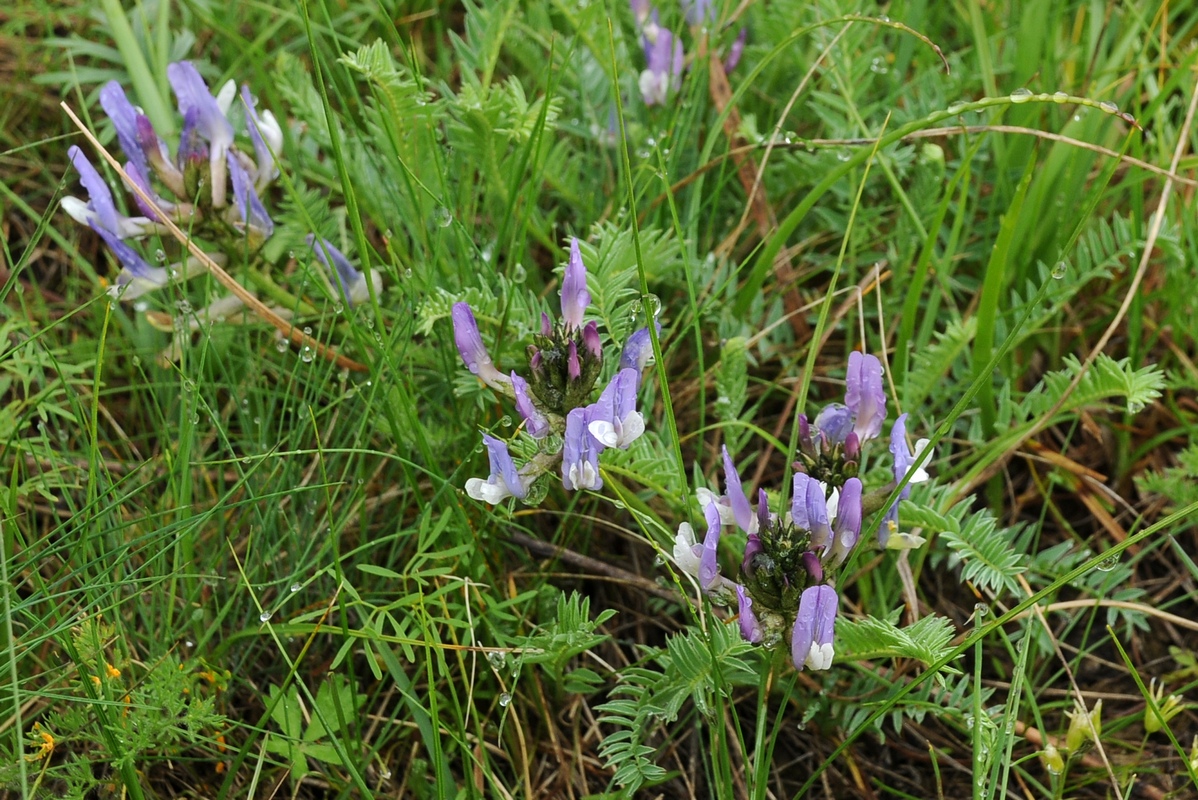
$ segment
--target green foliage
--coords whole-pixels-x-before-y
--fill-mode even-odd
[[[742,337],[734,337],[725,341],[716,373],[716,386],[718,394],[715,401],[715,408],[718,419],[726,423],[738,423],[742,421],[742,411],[747,398],[748,368],[747,340]],[[734,458],[748,438],[749,432],[733,424],[725,428],[725,438],[730,452]]]
[[[285,691],[274,685],[269,686],[268,704],[271,708],[271,719],[279,731],[279,736],[268,736],[263,742],[267,751],[284,757],[289,765],[292,780],[298,782],[310,773],[309,759],[326,764],[342,766],[344,762],[336,747],[328,742],[329,737],[348,737],[349,731],[345,721],[354,719],[366,697],[355,692],[345,675],[335,674],[322,681],[315,697],[315,709],[309,712],[306,708],[299,687],[293,684]],[[332,727],[327,729],[325,721]]]
[[[836,629],[837,654],[846,660],[877,660],[889,658],[914,658],[929,667],[951,651],[950,643],[956,632],[952,620],[934,615],[923,617],[908,627],[901,628],[894,621],[872,617],[838,622]]]
[[[1170,508],[1180,508],[1198,500],[1198,443],[1193,442],[1176,453],[1176,465],[1160,470],[1148,471],[1137,477],[1136,483],[1141,492],[1159,495],[1167,500]]]
[[[1125,400],[1127,413],[1135,414],[1159,397],[1164,386],[1164,375],[1156,364],[1150,364],[1140,368],[1134,367],[1127,358],[1116,360],[1100,352],[1060,410],[1064,413],[1097,406],[1114,398]],[[1015,417],[1020,420],[1032,419],[1045,415],[1064,395],[1067,388],[1082,370],[1082,364],[1076,356],[1068,355],[1064,358],[1065,368],[1059,371],[1047,373],[1042,381],[1020,403]]]
[[[590,599],[572,591],[569,596],[562,594],[558,597],[555,618],[540,632],[526,638],[520,646],[522,664],[542,664],[555,686],[571,681],[576,685],[592,686],[594,673],[588,670],[565,673],[568,662],[580,654],[597,647],[610,637],[605,634],[595,634],[596,630],[617,614],[613,609],[606,609],[591,620],[590,613]]]

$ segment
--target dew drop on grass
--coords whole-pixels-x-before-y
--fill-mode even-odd
[[[1115,103],[1108,101],[1104,101],[1099,104],[1101,109],[1106,112],[1113,114],[1118,113],[1118,107]]]
[[[433,221],[438,227],[445,228],[449,226],[453,220],[453,216],[449,209],[440,205],[433,211]]]
[[[191,313],[192,307],[189,301],[185,299],[182,299],[177,302],[176,306],[180,314],[185,315]]]
[[[298,583],[293,583],[290,587],[290,591],[293,593],[299,592],[302,587],[301,584],[297,582]]]
[[[139,300],[134,302],[133,307],[135,312],[142,313],[149,309],[149,303],[143,300]],[[18,286],[22,285],[19,282],[17,285]]]
[[[154,256],[158,263],[164,263],[166,260],[166,253],[161,249],[156,249]]]
[[[498,670],[504,667],[506,660],[506,654],[500,651],[491,651],[487,653],[487,659],[492,668]]]
[[[505,692],[499,695],[498,701],[500,706],[506,708],[512,702],[512,697],[510,693]]]
[[[314,352],[312,348],[306,345],[301,348],[300,358],[303,363],[312,363],[314,356]]]
[[[1014,90],[1010,95],[1011,102],[1018,104],[1028,102],[1033,97],[1033,93],[1026,88],[1021,88]]]
[[[1053,102],[1060,104],[1066,103],[1068,99],[1068,94],[1062,91],[1058,91],[1053,94],[1052,97]]]
[[[989,615],[990,611],[989,605],[985,603],[976,603],[974,611],[976,618],[980,620]]]
[[[1113,570],[1120,564],[1120,556],[1117,554],[1104,559],[1097,565],[1097,569],[1104,572],[1108,572]]]
[[[186,648],[191,649],[189,648],[194,648],[195,644],[192,640],[188,640],[184,643]]]
[[[513,421],[510,415],[504,415],[500,420],[500,425],[505,428],[509,428],[513,425]]]
[[[289,345],[287,340],[280,338],[276,343],[276,348],[278,352],[282,353],[287,351]]]
[[[1059,280],[1063,279],[1067,273],[1067,264],[1063,261],[1059,261],[1054,267],[1051,274],[1054,279]]]
[[[657,554],[654,559],[654,565],[657,567],[661,567],[665,565],[666,561],[663,555]]]
[[[268,622],[272,618],[272,613],[268,611],[263,611],[259,616],[260,621],[264,623]]]

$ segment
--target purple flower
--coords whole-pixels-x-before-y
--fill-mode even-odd
[[[578,240],[572,236],[568,263],[563,276],[561,295],[561,304],[562,314],[567,334],[582,327],[584,314],[592,299],[586,284],[587,274],[581,255]]]
[[[721,533],[721,523],[719,511],[713,502],[706,507],[704,512],[707,525],[707,530],[702,547],[700,560],[699,579],[700,587],[705,590],[712,588],[718,581],[719,576],[718,555],[718,545]]]
[[[648,327],[644,327],[631,334],[626,341],[620,357],[619,366],[620,370],[628,368],[635,369],[639,377],[654,356],[650,334]],[[658,329],[660,335],[660,324],[655,323]]]
[[[170,63],[167,68],[167,75],[178,100],[180,110],[186,120],[191,114],[195,129],[209,144],[210,177],[213,207],[220,208],[225,205],[226,189],[225,171],[226,165],[226,154],[234,138],[233,129],[215,97],[210,93],[206,84],[193,64],[188,61]]]
[[[833,541],[831,549],[831,558],[834,565],[842,563],[859,539],[862,521],[862,482],[855,477],[847,480],[840,491],[833,528]]]
[[[603,482],[599,473],[598,456],[603,447],[588,431],[588,418],[590,407],[573,409],[567,414],[563,448],[562,476],[564,488],[569,491],[581,489],[590,489],[596,491],[602,488]]]
[[[639,87],[646,105],[651,106],[665,103],[670,90],[679,88],[683,62],[683,49],[681,41],[667,29],[652,22],[645,26],[643,42],[648,67],[639,76]]]
[[[153,222],[145,217],[126,218],[117,211],[110,188],[77,145],[68,149],[68,156],[72,164],[79,173],[81,182],[88,194],[89,200],[85,203],[77,198],[67,197],[62,200],[63,210],[79,223],[108,232],[120,239],[144,236],[155,230]]]
[[[822,582],[824,573],[822,564],[818,555],[812,551],[806,551],[801,557],[803,568],[807,572],[811,583],[817,583]]]
[[[595,403],[588,407],[588,432],[605,447],[618,447],[624,450],[645,431],[643,416],[636,410],[637,375],[634,369],[624,369],[614,376]]]
[[[630,0],[630,7],[633,13],[637,26],[643,26],[650,14],[650,7],[649,0]]]
[[[833,637],[835,620],[838,608],[838,596],[834,588],[827,585],[809,586],[802,594],[792,634],[792,656],[796,669],[801,670],[805,667],[815,670],[829,669],[834,658]]]
[[[484,433],[483,438],[489,452],[490,466],[490,474],[486,480],[472,478],[467,481],[465,487],[467,493],[471,498],[495,505],[511,495],[523,500],[527,493],[527,488],[514,463],[506,445],[503,441]]]
[[[164,286],[169,282],[170,275],[167,269],[151,267],[135,250],[124,242],[114,233],[93,223],[92,228],[106,243],[113,252],[122,267],[115,286],[109,289],[110,294],[124,300],[130,300]]]
[[[135,119],[135,133],[138,146],[148,161],[150,168],[175,196],[181,200],[187,197],[183,176],[175,162],[171,160],[166,145],[157,135],[149,118],[142,114],[138,114]],[[179,148],[182,149],[183,137]]]
[[[148,166],[145,154],[138,140],[137,121],[138,112],[127,98],[123,89],[117,81],[113,80],[104,85],[99,93],[100,104],[113,124],[119,143],[126,156],[137,168],[142,175],[148,174]]]
[[[846,404],[853,414],[854,424],[853,430],[857,433],[861,443],[878,436],[886,416],[886,398],[882,378],[883,372],[881,363],[875,356],[853,351],[849,356],[846,384]]]
[[[831,540],[832,531],[829,523],[827,506],[823,485],[805,473],[796,473],[793,478],[792,510],[792,520],[795,526],[810,533],[810,547],[815,548],[827,548]]]
[[[247,85],[242,85],[241,96],[245,111],[246,127],[254,146],[256,163],[255,186],[260,193],[279,173],[277,166],[277,156],[281,152],[283,141],[281,127],[271,112],[267,109],[259,116],[256,110],[255,103]]]
[[[760,531],[768,528],[774,516],[769,511],[767,494],[763,488],[759,488],[758,495],[757,520],[758,524],[756,528]]]
[[[853,430],[853,413],[847,406],[837,403],[828,403],[817,416],[814,423],[816,429],[820,435],[820,447],[843,444],[847,436]]]
[[[725,74],[733,71],[738,64],[743,54],[746,42],[747,32],[747,28],[742,27],[730,48],[729,53],[724,63]]]
[[[253,234],[255,241],[262,241],[273,233],[273,223],[257,195],[251,177],[239,161],[236,153],[231,150],[227,153],[227,164],[238,212],[240,216],[240,227]],[[342,288],[348,298],[348,286],[343,282]]]
[[[334,281],[339,287],[341,293],[351,306],[369,300],[371,287],[367,285],[367,278],[363,273],[355,268],[344,255],[327,240],[322,238],[318,242],[315,234],[310,234],[304,238],[317,257],[334,276]],[[373,268],[370,272],[370,281],[376,296],[382,291],[382,276]],[[474,336],[477,340],[477,345],[489,367],[490,361],[474,324]],[[469,318],[467,325],[473,325],[473,316],[468,305],[462,303]],[[458,318],[455,305],[453,317],[456,340],[458,333]],[[465,360],[465,355],[459,340],[459,349]],[[499,381],[503,383],[504,377],[499,374]]]
[[[515,405],[518,412],[524,420],[526,432],[535,439],[541,439],[548,435],[550,428],[549,422],[533,402],[528,390],[528,383],[514,371],[509,374],[515,395]]]
[[[496,369],[482,341],[476,321],[469,305],[463,301],[452,306],[451,317],[453,322],[455,343],[467,368],[491,387],[506,392],[510,379]]]
[[[602,356],[602,348],[596,322],[592,321],[585,325],[582,332],[582,339],[585,354],[593,360],[601,360]]]
[[[748,534],[757,532],[758,521],[753,512],[743,490],[741,480],[729,453],[725,445],[722,449],[726,489],[727,494],[737,526]]]
[[[753,601],[748,595],[744,586],[737,584],[736,589],[738,600],[739,624],[741,634],[746,641],[756,644],[761,642],[763,638],[763,630],[755,614],[752,609]]]
[[[909,449],[906,439],[906,422],[908,414],[901,414],[892,427],[890,435],[890,449],[893,459],[892,473],[896,484],[901,482],[927,447],[928,439],[917,440],[915,453]],[[888,547],[891,534],[898,531],[898,522],[899,500],[909,497],[911,484],[925,482],[930,478],[923,466],[913,471],[907,485],[903,487],[898,500],[888,509],[878,530],[878,541],[880,546],[884,548]],[[907,536],[902,544],[907,545],[920,538]]]
[[[689,26],[696,26],[716,19],[716,10],[710,0],[680,0],[679,5],[683,11],[686,22]]]
[[[890,435],[890,445],[889,449],[893,458],[893,475],[896,483],[901,482],[914,460],[913,456],[908,447],[906,440],[906,430],[905,425],[908,415],[905,413],[900,415],[893,425]],[[898,497],[905,500],[910,495],[910,485],[904,486]]]

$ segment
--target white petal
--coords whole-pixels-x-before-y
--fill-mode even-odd
[[[471,498],[494,505],[498,504],[510,494],[501,482],[493,483],[477,478],[470,478],[465,485],[465,490]]]
[[[644,418],[639,412],[634,410],[624,417],[621,424],[621,429],[618,446],[622,448],[626,448],[633,442],[643,434],[645,429]]]
[[[265,109],[259,117],[259,132],[276,158],[281,153],[283,145],[283,134],[280,125],[271,111]]]
[[[894,531],[892,530],[886,544],[886,549],[897,550],[908,550],[917,548],[923,545],[927,541],[923,537],[905,532]]]
[[[227,116],[237,90],[235,81],[230,79],[222,86],[220,90],[215,96],[216,103],[223,116]]]
[[[834,656],[834,649],[831,643],[820,645],[813,642],[809,653],[804,665],[812,670],[827,670],[832,664]]]
[[[80,199],[75,197],[67,196],[62,199],[61,204],[62,209],[77,222],[83,225],[89,225],[96,216],[94,212],[89,208],[87,203]]]
[[[693,529],[689,523],[683,522],[679,527],[675,540],[673,551],[674,560],[679,569],[683,572],[698,578],[700,563],[700,558],[695,555],[693,550],[695,542]]]
[[[589,423],[588,430],[594,438],[606,447],[616,447],[619,443],[620,439],[613,424],[606,420],[594,420]]]
[[[838,510],[839,494],[839,489],[833,489],[830,497],[828,497],[826,503],[827,515],[829,522],[834,521]],[[826,492],[826,485],[822,481],[820,484]]]
[[[921,465],[913,474],[909,483],[920,483],[928,481],[931,478],[925,468]],[[924,438],[917,441],[913,456],[915,460],[919,460],[921,455],[929,443],[929,439]],[[935,453],[929,452],[928,460],[924,463],[930,463]]]

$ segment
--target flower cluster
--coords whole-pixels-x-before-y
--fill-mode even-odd
[[[543,313],[539,329],[527,351],[530,380],[513,371],[505,374],[495,366],[484,344],[473,311],[466,302],[455,303],[451,312],[455,342],[467,369],[492,388],[512,398],[523,421],[523,431],[537,443],[537,453],[518,469],[505,441],[483,434],[490,458],[490,474],[487,479],[471,478],[464,487],[471,498],[495,504],[510,496],[526,500],[532,483],[560,463],[562,483],[567,490],[585,489],[598,490],[603,484],[598,465],[599,455],[607,448],[625,449],[644,432],[644,420],[636,405],[641,375],[653,353],[647,327],[632,334],[626,342],[617,369],[595,403],[588,402],[603,368],[603,355],[597,323],[583,321],[592,296],[587,289],[587,275],[577,239],[572,239],[569,258],[562,280],[560,322]]]
[[[122,267],[111,291],[113,296],[128,301],[178,280],[185,280],[205,272],[205,261],[192,257],[168,266],[152,267],[129,241],[166,234],[165,219],[169,219],[199,241],[215,244],[219,251],[208,254],[214,262],[224,267],[230,256],[256,252],[274,231],[274,224],[263,203],[263,195],[279,174],[278,156],[283,144],[283,130],[270,110],[259,112],[248,88],[228,80],[214,96],[191,61],[170,63],[166,74],[177,98],[182,127],[174,157],[146,115],[130,102],[120,84],[113,80],[100,89],[100,103],[113,125],[126,160],[124,172],[139,191],[131,192],[141,216],[128,217],[119,213],[110,188],[80,148],[72,146],[68,154],[89,199],[66,197],[61,206],[74,220],[91,228],[104,240]],[[382,278],[374,270],[368,279],[326,240],[307,239],[319,260],[328,267],[332,287],[351,304],[369,297],[368,280],[379,290]],[[226,313],[241,305],[235,297],[217,301]],[[250,147],[239,144],[235,125],[242,129]],[[240,97],[241,114],[233,113],[234,101]]]
[[[887,415],[881,363],[876,357],[854,352],[849,359],[845,403],[825,406],[811,426],[804,414],[799,417],[801,441],[788,514],[770,512],[766,491],[757,491],[757,509],[752,508],[728,450],[723,451],[725,495],[702,489],[698,493],[708,528],[701,544],[688,522],[679,526],[672,555],[679,569],[695,577],[701,589],[715,602],[738,607],[741,633],[747,641],[773,647],[789,633],[792,657],[796,668],[827,669],[834,658],[833,635],[839,600],[833,578],[861,537],[864,514],[879,509],[899,481],[917,482],[928,479],[923,469],[911,471],[915,458],[905,441],[906,415],[900,416],[891,429],[894,482],[867,494],[857,473],[864,444],[879,436]],[[722,530],[733,526],[748,534],[737,583],[720,576],[716,557]],[[877,533],[880,546],[910,546],[916,537],[897,537],[897,501]],[[917,454],[927,444],[917,444]]]
[[[647,68],[640,74],[638,84],[646,106],[665,104],[670,92],[680,89],[684,60],[684,50],[679,36],[661,24],[658,10],[650,5],[649,0],[629,0],[641,41]],[[694,28],[715,20],[716,11],[710,0],[680,0],[686,23]],[[731,72],[740,60],[746,42],[746,31],[743,27],[728,52],[724,65],[725,72]]]

